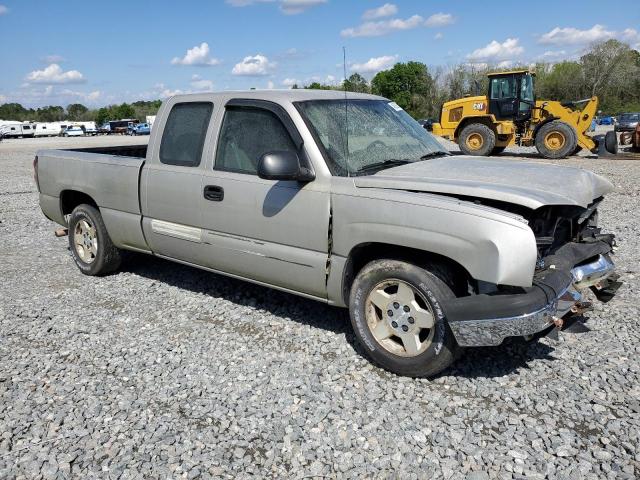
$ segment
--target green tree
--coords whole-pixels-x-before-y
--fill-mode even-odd
[[[110,113],[108,108],[103,107],[103,108],[98,109],[95,115],[95,121],[98,126],[102,126],[104,124],[109,120],[110,120]]]
[[[329,85],[325,85],[320,83],[316,81],[317,82],[313,82],[307,86],[303,87],[306,89],[325,90],[333,90],[335,87]]]
[[[390,70],[380,72],[373,77],[371,84],[372,92],[391,99],[404,109],[415,118],[420,118],[436,115],[438,110],[435,100],[435,84],[425,64],[418,62],[396,63]]]
[[[21,104],[17,103],[7,103],[0,106],[0,119],[6,120],[10,120],[21,121],[27,119],[25,118],[28,114],[28,110],[24,108]]]
[[[88,111],[88,107],[78,103],[74,103],[76,104],[71,104],[67,106],[67,114],[70,120],[81,120]]]
[[[134,108],[130,105],[126,103],[121,104],[116,106],[111,106],[111,111],[112,119],[124,119],[133,118],[135,114]]]
[[[370,89],[367,80],[358,73],[355,73],[343,81],[342,88],[347,91],[362,93],[369,93]]]

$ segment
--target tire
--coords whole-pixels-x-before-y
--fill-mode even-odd
[[[553,159],[565,158],[573,153],[577,146],[577,137],[574,129],[568,124],[562,121],[555,120],[543,125],[538,131],[535,138],[535,145],[537,150],[544,158]]]
[[[87,204],[81,204],[74,209],[69,219],[69,245],[74,261],[83,274],[91,276],[98,276],[110,273],[118,269],[121,263],[121,251],[114,246],[109,236],[100,213],[95,207]]]
[[[370,262],[358,273],[351,288],[349,306],[352,325],[356,336],[366,352],[376,363],[395,374],[413,377],[433,376],[447,368],[456,358],[458,347],[443,312],[441,302],[455,295],[443,280],[431,272],[404,261],[384,259]],[[394,294],[394,283],[397,287]]]
[[[502,153],[506,148],[506,146],[495,146],[491,152],[490,156],[491,155],[498,155]]]
[[[612,131],[608,131],[605,135],[605,148],[609,153],[616,154],[618,153],[618,144],[617,137],[616,133]]]
[[[480,123],[473,123],[464,127],[459,137],[458,142],[460,148],[464,154],[478,156],[489,156],[495,147],[496,136],[492,129],[485,125]]]

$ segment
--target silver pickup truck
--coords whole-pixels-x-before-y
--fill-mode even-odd
[[[462,347],[499,345],[506,337],[537,338],[562,325],[567,317],[590,308],[583,291],[590,287],[602,302],[612,298],[618,285],[611,257],[615,238],[597,228],[597,206],[613,185],[602,177],[578,168],[451,155],[396,104],[378,96],[307,90],[231,92],[174,96],[162,104],[147,146],[138,146],[39,151],[33,165],[42,211],[51,220],[67,228],[71,253],[82,274],[100,275],[115,271],[120,266],[122,249],[142,252],[308,297],[340,307],[348,307],[354,331],[366,351],[379,365],[404,376],[432,376],[450,365]]]

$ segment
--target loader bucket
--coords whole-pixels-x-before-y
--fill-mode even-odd
[[[606,157],[609,156],[614,156],[618,154],[618,145],[617,136],[615,132],[611,131],[604,135],[597,135],[593,137],[593,139],[597,145],[596,151],[593,153],[597,153],[599,157],[600,156]]]

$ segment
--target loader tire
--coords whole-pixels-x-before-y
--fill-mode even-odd
[[[544,158],[553,159],[565,158],[573,153],[577,146],[577,137],[574,129],[568,124],[562,121],[554,120],[542,126],[538,131],[536,135],[535,142],[536,149]]]
[[[606,151],[612,154],[618,154],[618,147],[617,136],[614,131],[608,131],[605,135],[605,147]]]
[[[467,155],[480,156],[489,156],[492,152],[495,146],[496,136],[493,130],[489,127],[480,123],[473,123],[464,127],[459,137],[459,146],[462,152]]]

